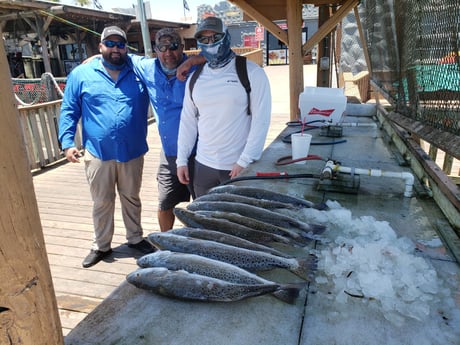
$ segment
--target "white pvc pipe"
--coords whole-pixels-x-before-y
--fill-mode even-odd
[[[336,165],[333,161],[329,160],[326,164],[321,174],[322,178],[332,178],[333,172],[340,172],[352,174],[364,175],[376,177],[385,177],[400,178],[405,181],[405,188],[404,197],[411,197],[413,190],[414,178],[413,174],[406,172],[395,172],[383,171],[379,169],[367,169],[347,167]]]
[[[337,125],[339,125],[343,127],[368,127],[377,128],[377,124],[375,123],[369,123],[351,122],[342,122]]]

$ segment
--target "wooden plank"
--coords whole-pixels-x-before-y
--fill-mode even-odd
[[[299,101],[299,96],[304,87],[303,75],[302,34],[302,4],[301,0],[289,1],[287,5],[287,12],[288,14],[287,19],[289,31],[288,30],[289,44],[289,72],[290,94],[290,120],[294,121],[298,120],[300,116]]]
[[[52,152],[50,136],[49,130],[49,126],[47,118],[47,110],[44,106],[43,108],[39,108],[38,116],[40,127],[41,135],[40,140],[42,144],[38,149],[40,150],[44,150],[46,152],[46,156],[45,160],[46,164],[48,164],[53,161],[54,161],[53,156],[53,152]]]
[[[37,164],[36,159],[34,156],[33,141],[30,130],[29,129],[28,120],[28,116],[27,111],[23,111],[19,110],[19,116],[18,116],[22,130],[21,131],[25,144],[29,165],[31,170],[33,170],[39,168],[39,164]]]
[[[420,122],[394,112],[389,112],[387,117],[400,126],[410,132],[415,134],[424,140],[432,144],[456,158],[460,160],[460,137],[451,133],[440,130],[424,124]]]
[[[458,188],[425,152],[420,146],[417,139],[412,138],[398,127],[398,123],[391,120],[395,117],[394,112],[390,117],[383,107],[378,107],[377,116],[383,127],[390,136],[400,152],[404,156],[408,156],[413,170],[420,179],[425,178],[429,178],[433,193],[433,198],[440,207],[443,212],[453,225],[455,227],[460,228],[460,219],[458,215],[460,208],[460,194]]]
[[[0,341],[5,344],[63,344],[60,320],[45,245],[29,164],[24,152],[25,148],[18,118],[18,114],[3,44],[0,48],[0,96],[2,125],[0,127],[0,161],[2,165],[0,172],[0,181],[2,188],[0,195],[0,232],[1,236],[0,247]]]
[[[65,336],[75,327],[86,317],[88,313],[71,311],[64,309],[59,309],[59,315],[62,323],[62,327],[63,335]]]
[[[46,121],[48,125],[48,133],[50,142],[50,146],[49,157],[50,162],[54,162],[61,158],[59,145],[58,138],[57,122],[56,111],[57,111],[56,106],[48,106],[46,109]]]
[[[303,55],[311,51],[314,47],[321,40],[328,34],[333,30],[334,30],[337,25],[349,12],[353,10],[354,7],[358,5],[359,0],[348,0],[338,9],[336,13],[332,16],[323,24],[321,26],[310,38],[303,46]]]
[[[65,310],[78,312],[83,313],[90,313],[101,301],[101,299],[91,298],[93,297],[87,297],[76,295],[66,294],[62,295],[58,292],[56,295],[60,308]]]

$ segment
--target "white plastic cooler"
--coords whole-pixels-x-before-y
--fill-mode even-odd
[[[304,122],[319,121],[317,120],[326,121],[323,123],[314,123],[315,126],[319,126],[333,124],[337,124],[341,119],[346,108],[347,99],[342,88],[315,87],[309,87],[307,86],[299,96],[299,105],[301,116],[301,121]]]

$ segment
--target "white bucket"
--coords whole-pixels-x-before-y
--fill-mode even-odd
[[[309,149],[312,137],[312,135],[303,133],[294,133],[290,135],[292,136],[291,137],[292,159],[295,160],[300,158],[304,158],[308,156]],[[303,161],[295,162],[295,164],[305,164],[307,160],[301,160]]]

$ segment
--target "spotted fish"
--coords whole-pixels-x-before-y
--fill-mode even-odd
[[[253,285],[264,284],[275,284],[277,283],[264,279],[237,266],[220,261],[193,254],[174,252],[161,250],[154,253],[148,254],[138,259],[137,263],[141,268],[154,267],[163,267],[172,270],[184,270],[188,272],[202,275],[226,281],[237,284],[249,284]],[[272,292],[275,297],[287,303],[294,303],[299,294],[300,290],[306,286],[306,283],[282,284],[279,289]]]
[[[172,233],[178,235],[214,241],[221,243],[232,245],[237,247],[244,248],[252,250],[256,250],[269,253],[275,255],[285,257],[292,257],[288,255],[273,248],[250,241],[246,240],[242,238],[224,233],[217,230],[198,228],[186,227],[181,228],[176,228],[168,231],[168,233]]]
[[[232,222],[226,219],[209,217],[195,212],[180,208],[175,208],[174,213],[176,216],[185,226],[199,228],[204,228],[218,231],[232,235],[254,242],[264,244],[272,242],[278,242],[286,244],[291,244],[292,241],[288,238],[275,234],[257,230],[243,225]]]
[[[311,234],[315,237],[314,233],[322,232],[320,231],[326,227],[324,225],[316,224],[309,224],[298,220],[292,217],[251,205],[234,202],[217,201],[213,202],[195,202],[195,201],[187,205],[187,210],[196,211],[206,210],[209,211],[219,211],[236,213],[247,217],[251,217],[261,221],[274,224],[283,227],[294,227]]]
[[[275,292],[281,288],[280,284],[273,283],[253,284],[239,284],[233,283],[223,280],[188,272],[184,270],[173,271],[163,267],[151,267],[137,270],[127,275],[126,280],[136,287],[154,292],[164,296],[171,297],[183,300],[204,301],[231,302]]]
[[[277,256],[263,252],[241,248],[213,241],[199,239],[166,233],[153,232],[148,235],[149,240],[159,249],[199,255],[213,259],[229,263],[250,271],[263,271],[278,268],[286,269],[306,280],[311,280],[317,267],[317,258],[313,254],[306,257],[286,258]]]
[[[308,200],[285,194],[280,193],[270,190],[253,187],[230,185],[224,185],[222,186],[217,186],[211,189],[207,194],[222,193],[228,193],[240,195],[255,198],[267,200],[271,200],[293,205],[294,206],[300,207],[314,208],[320,210],[328,209],[326,205],[322,203],[316,204]]]

